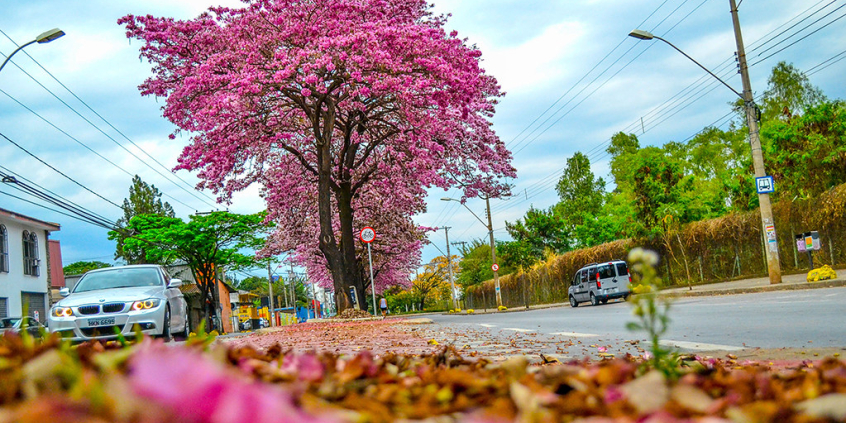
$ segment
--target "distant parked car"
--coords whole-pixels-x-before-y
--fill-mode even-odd
[[[49,330],[75,341],[116,338],[118,332],[130,338],[138,330],[145,334],[170,338],[173,333],[188,337],[189,331],[187,304],[179,287],[183,284],[180,279],[171,279],[164,267],[157,265],[134,265],[108,268],[89,271],[78,281],[71,292],[65,287],[59,293],[65,297],[51,308],[48,319]]]
[[[37,319],[27,316],[23,317],[9,317],[0,319],[0,334],[3,334],[7,332],[19,333],[25,328],[26,332],[35,337],[40,337],[44,327]]]
[[[604,263],[594,263],[581,268],[575,274],[568,290],[568,295],[571,307],[577,307],[579,303],[588,301],[595,306],[600,303],[605,304],[611,299],[620,298],[626,300],[631,293],[630,288],[631,278],[625,261],[618,260]]]

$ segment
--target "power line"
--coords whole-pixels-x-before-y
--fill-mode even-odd
[[[132,152],[80,113],[30,74],[16,63],[11,62],[21,71],[74,113],[110,140],[116,145],[144,164],[149,168],[173,184],[198,200],[210,206],[214,207],[214,205],[199,197],[193,192],[178,184]],[[188,184],[178,176],[173,173],[165,166],[144,150],[115,127],[92,108],[25,51],[23,53],[32,60],[43,70],[73,96],[103,121],[156,163],[185,184]],[[17,46],[16,42],[4,32],[0,28],[0,32],[14,44]]]
[[[20,145],[6,136],[0,132],[0,136],[30,156],[34,158],[44,165],[48,167],[54,171],[85,190],[120,209],[123,210],[123,208],[119,205],[97,193],[72,178],[54,167],[37,156],[30,152]]]
[[[0,88],[0,92],[43,121],[61,133],[97,156],[119,170],[130,176],[133,176],[133,174],[115,163],[99,153],[81,141],[71,135],[51,122],[51,121],[45,118],[38,113],[15,98],[5,91]],[[178,199],[166,193],[162,192],[162,194],[176,202],[185,206],[191,209],[192,207]]]

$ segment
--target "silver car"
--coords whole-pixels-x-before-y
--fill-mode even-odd
[[[171,279],[164,268],[158,265],[133,265],[129,266],[107,268],[90,271],[79,280],[71,292],[65,287],[60,292],[65,298],[56,303],[51,309],[48,318],[48,327],[51,332],[56,332],[74,341],[116,338],[118,333],[131,338],[138,329],[145,334],[164,337],[169,340],[174,332],[187,337],[188,331],[187,304],[180,289],[182,281],[178,279]]]
[[[593,305],[606,304],[610,299],[622,298],[625,302],[631,293],[630,287],[631,279],[626,262],[621,260],[604,263],[593,263],[583,267],[576,272],[568,289],[568,296],[571,307],[577,307],[579,303],[589,301]]]

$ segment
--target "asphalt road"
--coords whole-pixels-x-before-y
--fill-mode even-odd
[[[710,351],[733,351],[748,348],[817,348],[846,346],[846,288],[786,291],[722,296],[681,298],[674,300],[670,313],[670,330],[662,338],[665,345],[672,345],[685,352]],[[597,348],[607,347],[608,352],[636,354],[645,344],[646,335],[642,332],[630,332],[624,326],[633,319],[631,303],[614,302],[594,307],[585,302],[577,308],[561,307],[520,312],[473,315],[439,315],[429,316],[435,323],[430,332],[435,339],[442,337],[444,342],[493,349],[519,349],[532,348],[549,352],[565,353],[575,357],[586,355],[595,356]]]

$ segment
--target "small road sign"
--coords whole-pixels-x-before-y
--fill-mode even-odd
[[[756,182],[757,190],[758,194],[763,194],[770,193],[774,192],[774,182],[772,176],[766,176],[762,177],[757,177]]]
[[[372,242],[375,238],[376,234],[374,229],[370,227],[366,227],[361,230],[360,234],[360,238],[364,243],[368,243]]]
[[[494,263],[493,265],[492,263],[491,269],[495,272],[496,272],[500,269],[499,268],[498,264]]]

